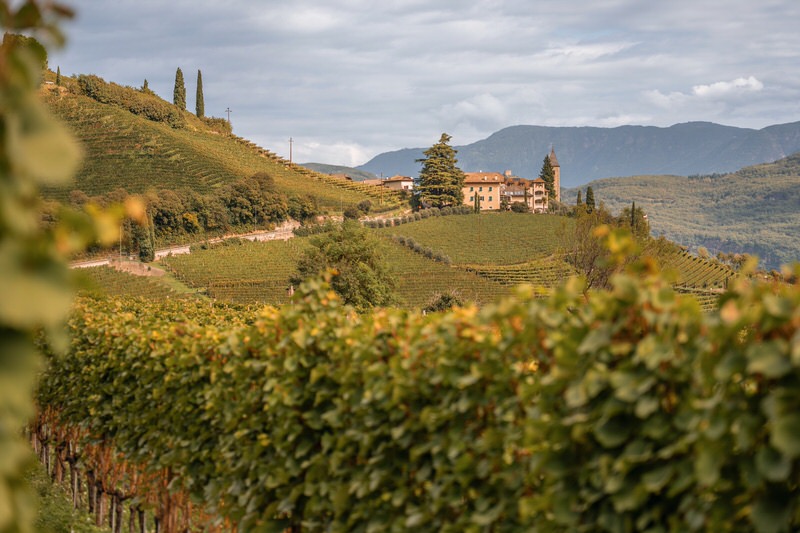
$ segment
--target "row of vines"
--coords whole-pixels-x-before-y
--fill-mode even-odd
[[[800,527],[800,286],[735,280],[721,298],[718,312],[703,313],[693,296],[676,294],[658,275],[617,275],[610,291],[594,293],[587,302],[579,280],[568,281],[543,301],[524,288],[497,304],[425,316],[400,310],[382,310],[360,315],[341,305],[323,282],[309,282],[297,292],[293,305],[254,312],[215,307],[188,309],[179,303],[152,304],[139,300],[81,300],[70,322],[73,338],[69,354],[51,359],[37,395],[41,414],[34,434],[46,428],[49,447],[73,451],[74,464],[107,493],[120,494],[159,518],[163,532],[194,526],[244,531],[403,531],[414,528],[427,531],[787,531]]]

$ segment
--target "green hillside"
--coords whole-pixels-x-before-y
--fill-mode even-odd
[[[693,248],[704,246],[713,253],[717,251],[750,253],[760,256],[764,268],[773,268],[800,260],[800,153],[775,162],[746,168],[732,174],[705,176],[643,176],[605,179],[591,182],[597,200],[605,203],[614,213],[634,202],[648,214],[650,225],[654,233]],[[572,189],[563,196],[573,202],[576,192]]]
[[[151,300],[181,299],[194,297],[185,291],[179,291],[162,278],[141,276],[119,271],[107,266],[94,267],[75,269],[73,272],[75,281],[80,288],[80,293],[96,296],[112,296],[133,295]]]
[[[161,263],[179,279],[191,287],[204,290],[207,295],[218,300],[242,303],[283,304],[289,301],[289,279],[294,272],[297,261],[309,244],[309,238],[295,238],[286,241],[251,242],[247,241],[215,246],[210,249],[195,251],[191,254],[173,256],[162,259]],[[431,261],[386,239],[386,258],[398,282],[397,290],[401,306],[419,308],[424,306],[438,293],[458,292],[465,300],[484,305],[509,292],[508,288],[470,272]]]
[[[40,93],[48,106],[69,128],[83,147],[85,154],[83,165],[71,188],[46,190],[47,196],[65,200],[70,189],[78,189],[91,196],[123,188],[132,193],[140,193],[152,188],[176,189],[185,188],[204,194],[210,193],[227,183],[262,172],[273,178],[277,191],[292,195],[310,195],[315,197],[323,208],[339,212],[343,206],[370,199],[376,206],[382,202],[389,208],[399,202],[399,195],[362,184],[343,181],[290,163],[251,142],[223,132],[187,112],[182,112],[182,121],[177,128],[169,122],[145,118],[144,114],[133,114],[148,105],[172,106],[171,112],[178,112],[174,106],[134,89],[105,84],[121,96],[122,103],[104,103],[84,95],[75,79],[69,79],[65,89],[47,85]]]
[[[446,255],[456,264],[508,264],[519,263],[551,255],[564,245],[564,237],[570,233],[574,224],[572,219],[554,215],[529,215],[505,212],[428,218],[417,222],[378,230],[389,235],[400,235],[412,238],[421,244]]]
[[[385,257],[396,279],[400,307],[422,308],[438,294],[457,292],[464,300],[483,305],[509,293],[511,287],[521,283],[531,283],[542,296],[577,272],[559,256],[559,249],[565,241],[563,228],[571,228],[572,219],[555,216],[510,214],[498,214],[438,216],[374,231],[385,238]],[[219,301],[280,305],[289,301],[290,278],[300,257],[309,245],[309,238],[299,237],[284,241],[253,242],[235,240],[213,246],[209,249],[194,250],[192,254],[166,257],[160,261],[179,280]],[[662,267],[674,271],[677,290],[695,295],[705,309],[714,308],[718,293],[735,274],[729,267],[691,255],[670,243],[656,247]],[[451,257],[451,265],[435,261],[390,237],[400,233],[432,250]],[[476,234],[479,228],[481,233],[480,240]]]

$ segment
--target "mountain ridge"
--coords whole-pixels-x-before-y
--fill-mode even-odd
[[[777,161],[751,166],[726,174],[684,176],[666,175],[648,175],[597,179],[587,184],[593,188],[595,198],[615,213],[634,202],[647,213],[652,232],[684,245],[694,250],[704,247],[713,254],[719,251],[748,253],[758,255],[764,268],[774,269],[800,260],[800,211],[800,152]],[[567,204],[575,201],[578,188],[563,189],[563,198]]]
[[[520,177],[531,178],[537,177],[546,154],[554,147],[561,165],[562,187],[574,187],[599,178],[659,174],[689,175],[733,172],[744,167],[775,161],[800,151],[800,122],[771,125],[760,129],[753,129],[722,125],[711,122],[698,121],[675,124],[668,127],[629,125],[607,128],[587,126],[552,127],[548,126],[520,125],[506,127],[479,141],[457,147],[459,164],[463,171],[498,171],[511,170]],[[357,169],[384,175],[402,174],[416,177],[420,168],[416,160],[422,158],[424,148],[406,148],[378,155]]]

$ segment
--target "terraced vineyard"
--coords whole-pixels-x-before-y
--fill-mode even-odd
[[[676,270],[679,274],[677,286],[695,288],[715,288],[722,289],[730,279],[737,275],[735,271],[724,265],[695,256],[683,250],[679,250],[662,259],[662,267]]]
[[[295,269],[296,263],[308,245],[308,238],[295,238],[287,241],[247,242],[238,245],[220,246],[207,250],[199,250],[188,255],[167,256],[161,260],[162,265],[174,274],[177,278],[193,288],[204,289],[208,296],[219,300],[240,303],[257,303],[278,305],[288,302],[289,279]]]
[[[375,230],[390,235],[395,234],[413,238],[418,243],[446,255],[456,264],[506,265],[520,263],[552,255],[571,232],[574,221],[568,218],[552,215],[530,215],[511,213],[486,213],[479,215],[433,217],[395,227]]]
[[[437,293],[444,294],[455,290],[463,300],[482,305],[495,301],[501,296],[509,293],[509,287],[456,267],[449,266],[429,260],[405,247],[392,242],[387,242],[388,260],[396,274],[398,282],[397,291],[401,300],[401,305],[412,308],[421,308],[428,304]],[[461,219],[469,217],[460,216],[449,218]]]
[[[161,260],[162,264],[179,279],[191,287],[205,290],[206,295],[219,300],[241,303],[259,303],[277,305],[289,302],[289,279],[294,272],[296,263],[309,243],[309,238],[295,238],[287,241],[249,242],[233,246],[222,246],[208,250],[200,250],[191,254],[167,257]],[[387,261],[395,273],[398,284],[397,290],[401,306],[413,308],[424,307],[438,293],[458,292],[464,300],[482,304],[491,302],[501,295],[508,293],[508,287],[470,272],[431,261],[405,248],[387,240],[385,248]]]
[[[466,271],[473,272],[481,276],[504,285],[517,285],[523,283],[532,284],[536,289],[541,289],[544,294],[571,276],[576,275],[576,271],[569,264],[553,257],[511,265],[464,265],[463,267]]]
[[[241,138],[219,134],[210,130],[190,113],[185,114],[189,127],[185,129],[174,129],[163,123],[154,122],[132,114],[118,107],[101,104],[87,97],[54,90],[43,91],[45,100],[53,112],[66,123],[83,146],[86,154],[74,186],[90,195],[104,193],[121,187],[133,193],[140,193],[155,187],[173,189],[187,187],[202,193],[208,193],[228,182],[262,172],[272,176],[278,190],[289,194],[315,196],[323,208],[338,211],[345,206],[369,199],[377,206],[382,201],[387,208],[397,205],[400,197],[395,193],[327,176],[293,165]],[[68,189],[46,190],[48,196],[66,200]]]
[[[116,270],[107,266],[83,268],[72,270],[82,293],[97,296],[121,296],[128,295],[136,296],[151,300],[179,299],[192,298],[191,294],[180,293],[174,290],[157,278],[151,277],[139,276]]]

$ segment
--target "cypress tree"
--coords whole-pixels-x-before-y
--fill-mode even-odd
[[[576,206],[581,206],[583,203],[582,199],[581,190],[579,189],[577,193]]]
[[[591,186],[588,186],[586,193],[586,201],[587,211],[591,213],[595,210],[596,206],[595,201],[593,190]]]
[[[174,104],[182,110],[186,110],[186,93],[183,75],[182,71],[178,66],[176,73],[174,89],[174,94],[173,92],[174,100]]]
[[[61,77],[60,66],[58,66],[57,69],[55,84],[58,86],[61,86],[62,82]]]
[[[630,226],[632,230],[632,232],[636,225],[635,216],[636,210],[635,205],[635,201],[632,201],[630,217]]]
[[[204,117],[204,100],[202,82],[202,75],[200,70],[198,70],[197,77],[196,102],[196,116],[200,118]]]
[[[544,157],[542,168],[538,177],[545,181],[545,186],[548,193],[548,197],[552,199],[556,197],[554,184],[555,178],[555,173],[551,163],[549,155]]]
[[[423,167],[419,175],[419,184],[415,189],[420,201],[434,207],[457,206],[463,204],[463,188],[465,176],[462,170],[456,166],[457,162],[455,156],[457,151],[448,144],[451,138],[448,134],[443,133],[439,142],[424,152],[425,158],[416,161],[422,163]]]

